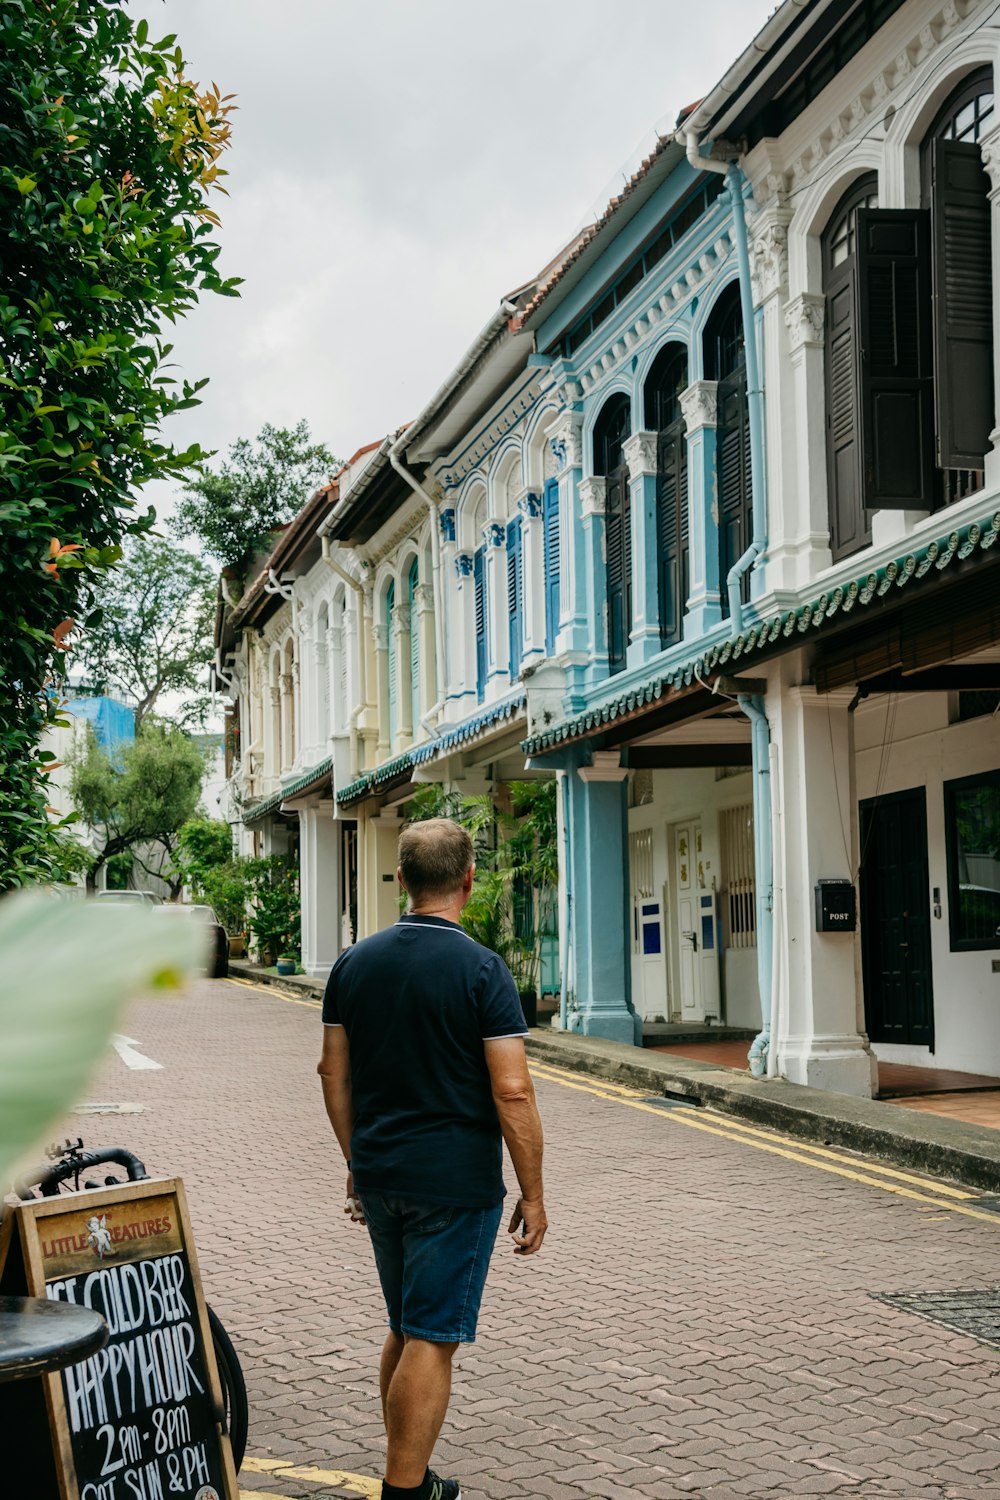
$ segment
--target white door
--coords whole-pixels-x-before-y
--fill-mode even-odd
[[[654,894],[653,829],[632,830],[630,837],[630,866],[633,915],[632,942],[632,968],[633,1004],[640,1015],[647,1019],[667,1018],[667,976],[664,952],[662,904],[658,896]]]
[[[673,885],[677,964],[679,984],[680,1021],[702,1022],[705,1014],[702,997],[702,965],[700,961],[699,866],[701,862],[701,820],[692,820],[674,826],[673,851]]]

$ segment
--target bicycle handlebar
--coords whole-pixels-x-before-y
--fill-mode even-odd
[[[111,1163],[125,1168],[129,1182],[148,1180],[148,1174],[142,1161],[133,1153],[123,1147],[108,1147],[79,1151],[56,1162],[36,1166],[17,1179],[12,1188],[21,1201],[30,1201],[34,1196],[33,1188],[40,1188],[43,1197],[55,1196],[61,1183],[70,1177],[76,1176],[88,1169],[104,1163]]]

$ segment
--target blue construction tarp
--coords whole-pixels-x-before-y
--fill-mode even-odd
[[[115,755],[122,746],[133,741],[135,737],[135,723],[133,710],[115,699],[102,697],[75,698],[65,702],[64,711],[79,717],[86,718],[92,726],[99,745],[110,755]]]

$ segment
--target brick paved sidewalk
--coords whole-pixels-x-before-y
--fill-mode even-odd
[[[922,1202],[820,1169],[794,1144],[761,1132],[779,1156],[722,1126],[716,1135],[670,1111],[629,1107],[596,1083],[547,1079],[537,1085],[548,1138],[547,1200],[553,1228],[539,1257],[517,1261],[501,1232],[476,1345],[458,1357],[453,1403],[435,1463],[462,1480],[466,1500],[712,1497],[896,1496],[906,1500],[980,1500],[998,1496],[1000,1355],[974,1340],[875,1300],[871,1294],[983,1287],[999,1281],[1000,1224],[955,1216],[942,1198]],[[259,1467],[240,1476],[245,1492],[322,1500],[365,1492],[304,1471],[378,1475],[384,1450],[374,1374],[385,1321],[367,1236],[341,1217],[342,1173],[314,1075],[320,1021],[314,1005],[232,983],[204,981],[185,1000],[154,1000],[136,1008],[125,1025],[163,1072],[129,1072],[113,1057],[89,1097],[143,1103],[143,1115],[73,1121],[91,1144],[122,1142],[142,1154],[151,1172],[181,1175],[187,1184],[208,1296],[235,1338],[247,1375],[251,1406],[250,1455],[294,1465],[302,1478]]]

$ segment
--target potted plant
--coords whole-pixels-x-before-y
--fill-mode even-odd
[[[278,955],[276,967],[278,975],[295,975],[298,966],[295,953],[286,952]]]

